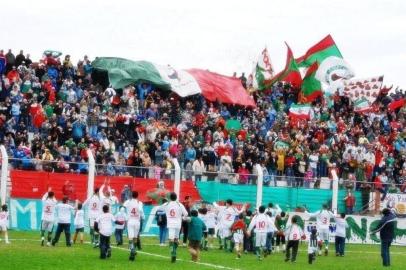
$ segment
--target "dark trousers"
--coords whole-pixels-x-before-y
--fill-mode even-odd
[[[63,230],[65,234],[66,244],[67,246],[71,246],[70,233],[70,223],[58,223],[54,239],[52,241],[52,245],[54,245],[57,243],[58,243],[60,236],[61,234]]]
[[[166,225],[162,226],[159,226],[159,238],[160,244],[164,244],[166,240],[167,230]]]
[[[335,246],[336,254],[338,254],[342,256],[344,255],[345,243],[345,237],[335,236]]]
[[[296,257],[298,252],[299,240],[289,240],[287,244],[286,251],[286,260],[290,260],[289,259],[293,262],[296,261]],[[292,256],[290,256],[290,251],[292,248]]]
[[[281,244],[279,243],[285,244],[286,240],[285,242],[285,236],[283,235],[277,234],[276,239],[276,246],[278,246]]]
[[[390,266],[390,246],[392,241],[388,240],[381,240],[381,255],[383,262],[383,266]]]
[[[107,257],[111,257],[109,256],[110,248],[110,236],[105,236],[101,234],[100,235],[100,257],[101,259],[105,259]]]
[[[253,238],[252,236],[248,236],[244,235],[244,242],[243,240],[244,251],[250,251],[248,252],[254,251],[253,244]]]
[[[185,222],[182,222],[183,239],[183,243],[187,243],[188,231],[188,227],[189,223],[184,221]]]
[[[117,245],[122,245],[123,243],[123,229],[115,229],[115,237]]]

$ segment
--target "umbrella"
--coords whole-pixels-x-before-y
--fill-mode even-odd
[[[233,130],[233,131],[237,131],[241,130],[241,122],[238,120],[234,119],[230,119],[229,121],[228,119],[225,125],[226,130],[230,131]]]
[[[42,53],[45,55],[51,54],[54,58],[56,58],[62,55],[62,52],[51,50],[46,50]]]

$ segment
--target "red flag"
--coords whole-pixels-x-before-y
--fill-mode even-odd
[[[202,91],[202,95],[207,99],[211,101],[215,101],[217,100],[223,103],[231,104],[235,104],[245,106],[257,107],[253,99],[247,92],[242,85],[240,79],[226,76],[222,75],[212,72],[204,70],[198,69],[190,69],[186,71],[194,77]]]
[[[393,111],[404,106],[406,103],[405,99],[403,98],[401,99],[392,101],[388,106],[389,110],[389,111]]]
[[[300,88],[302,81],[301,75],[297,64],[296,61],[293,56],[293,53],[288,44],[285,41],[285,43],[287,47],[287,55],[286,64],[284,70],[277,74],[272,80],[272,82],[279,81],[289,82],[290,84],[296,88]]]

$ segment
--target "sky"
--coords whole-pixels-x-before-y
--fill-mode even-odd
[[[355,1],[315,0],[244,0],[173,0],[169,1],[139,0],[101,0],[95,1],[75,0],[63,1],[20,0],[2,2],[2,25],[0,39],[0,49],[12,49],[15,54],[21,49],[31,54],[33,60],[38,60],[45,49],[57,50],[70,55],[75,62],[87,54],[91,59],[97,56],[114,56],[137,60],[145,60],[164,65],[169,64],[176,68],[198,68],[207,69],[230,76],[235,71],[249,73],[263,48],[267,46],[275,71],[281,71],[285,65],[286,53],[285,40],[292,49],[295,57],[301,56],[310,47],[327,35],[331,34],[345,59],[354,70],[357,78],[362,78],[385,74],[384,84],[398,86],[406,90],[406,0],[359,0]]]

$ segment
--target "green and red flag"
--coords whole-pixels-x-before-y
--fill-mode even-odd
[[[301,75],[297,64],[295,58],[293,57],[293,53],[288,44],[285,41],[285,43],[287,47],[287,55],[286,64],[284,70],[280,72],[273,78],[271,83],[275,83],[277,81],[281,81],[290,83],[290,84],[296,88],[300,88],[302,81]]]
[[[253,79],[253,86],[255,89],[262,90],[266,89],[266,82],[271,80],[274,76],[274,72],[273,68],[267,48],[264,48],[264,49],[261,53],[256,64]]]
[[[310,67],[313,63],[317,62],[319,64],[325,60],[327,58],[333,56],[341,58],[343,58],[342,55],[330,34],[323,39],[319,42],[310,48],[306,53],[306,54],[296,60],[300,68],[301,67]]]
[[[318,68],[318,63],[316,62],[310,66],[306,72],[305,76],[303,79],[300,96],[299,100],[304,103],[309,103],[313,101],[319,97],[322,96],[322,89],[320,81],[315,78],[315,75]]]

